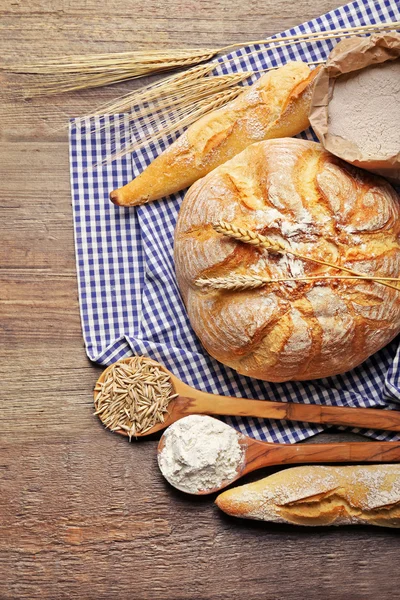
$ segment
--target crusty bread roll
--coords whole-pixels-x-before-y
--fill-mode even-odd
[[[239,96],[221,108],[206,115],[190,126],[185,133],[159,156],[137,177],[130,183],[110,194],[111,201],[119,205],[137,205],[152,201],[177,192],[187,187],[253,143],[265,139],[295,135],[309,126],[308,115],[313,83],[318,69],[311,71],[304,62],[291,62],[280,68],[268,72]]]
[[[326,466],[303,466],[283,470],[259,481],[225,491],[217,497],[216,503],[221,510],[232,516],[265,521],[313,526],[364,524],[400,528],[400,466],[393,464],[381,465],[334,467]]]
[[[394,189],[382,179],[348,165],[324,150],[319,144],[297,139],[276,139],[255,144],[193,185],[188,192],[181,207],[175,232],[175,260],[178,283],[193,327],[207,351],[215,358],[245,375],[269,381],[304,380],[324,377],[344,372],[353,368],[390,341],[400,330],[400,292],[369,280],[340,280],[289,282],[267,285],[260,289],[241,291],[230,291],[196,287],[196,278],[256,274],[274,278],[326,275],[347,275],[342,272],[285,254],[273,253],[223,237],[211,225],[221,219],[269,236],[304,255],[336,263],[366,274],[396,277],[400,276],[400,201]]]

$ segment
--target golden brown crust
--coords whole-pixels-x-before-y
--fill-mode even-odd
[[[370,465],[366,466],[327,467],[323,466],[304,466],[287,469],[256,482],[226,491],[219,495],[216,500],[218,507],[229,515],[243,518],[310,526],[327,525],[368,524],[396,528],[400,528],[400,465]]]
[[[341,281],[285,283],[270,285],[261,289],[237,292],[200,289],[195,285],[196,278],[237,274],[260,274],[274,278],[344,273],[287,255],[274,254],[225,238],[213,230],[212,223],[222,219],[281,240],[301,254],[337,263],[371,275],[379,273],[383,276],[396,277],[400,275],[400,218],[399,200],[394,190],[383,180],[349,166],[322,149],[319,144],[295,139],[276,139],[255,144],[196,183],[188,192],[181,207],[175,234],[175,258],[177,278],[192,325],[206,349],[212,356],[243,374],[271,381],[314,379],[344,372],[356,366],[391,340],[400,330],[400,293],[374,282],[345,280]]]
[[[307,65],[301,62],[291,62],[278,69],[268,72],[235,99],[221,108],[206,115],[190,126],[185,133],[150,164],[142,173],[126,186],[111,192],[110,197],[114,203],[122,205],[136,205],[155,200],[186,188],[218,166],[234,156],[253,143],[268,138],[295,135],[309,126],[308,114],[315,71],[311,72]]]

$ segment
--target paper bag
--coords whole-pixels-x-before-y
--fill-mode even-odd
[[[327,150],[354,165],[382,175],[394,183],[400,184],[400,152],[388,157],[375,159],[364,155],[356,144],[348,139],[334,135],[328,130],[328,107],[332,97],[336,79],[341,76],[367,67],[389,61],[395,61],[400,60],[400,33],[385,33],[364,37],[348,38],[337,44],[329,56],[325,66],[316,77],[313,93],[309,118],[312,126],[320,142]]]

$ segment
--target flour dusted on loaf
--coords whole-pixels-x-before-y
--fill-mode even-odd
[[[234,429],[219,420],[203,415],[190,415],[171,425],[164,433],[164,447],[159,456],[159,466],[166,479],[177,488],[188,493],[193,493],[218,487],[226,480],[232,480],[236,475],[243,458],[243,452],[238,440],[238,435]]]
[[[400,527],[400,465],[378,465],[334,467],[326,466],[304,466],[287,469],[256,482],[229,490],[218,496],[216,503],[225,512],[236,517],[301,525],[336,525],[367,524],[391,527]]]
[[[193,327],[206,350],[215,358],[245,375],[269,381],[304,380],[330,376],[350,370],[388,343],[400,330],[400,292],[371,281],[343,280],[288,281],[253,290],[233,291],[199,288],[195,283],[198,278],[242,275],[258,275],[275,279],[345,274],[337,270],[293,257],[290,253],[279,254],[228,239],[215,231],[212,225],[221,220],[262,234],[303,256],[326,261],[368,275],[400,277],[400,200],[393,188],[382,179],[350,166],[326,151],[319,144],[297,139],[285,138],[256,143],[193,185],[182,204],[175,232],[175,260],[178,283]]]
[[[329,134],[342,137],[355,144],[364,159],[383,159],[394,156],[400,152],[400,138],[399,134],[400,112],[400,60],[370,67],[338,77],[334,82],[333,95],[328,106],[328,128]]]

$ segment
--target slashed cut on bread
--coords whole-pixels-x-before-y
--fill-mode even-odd
[[[393,464],[335,467],[327,466],[303,466],[283,470],[259,481],[225,491],[217,497],[216,503],[221,510],[230,515],[243,518],[282,523],[313,526],[364,524],[396,528],[400,528],[400,465]]]

